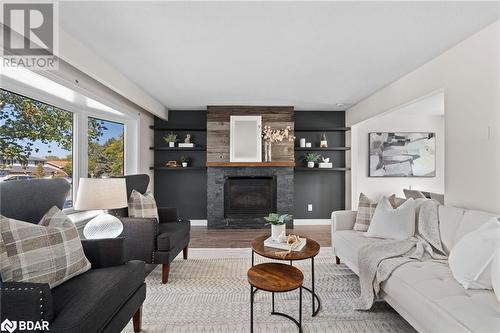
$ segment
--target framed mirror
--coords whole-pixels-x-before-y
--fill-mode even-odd
[[[262,116],[230,116],[230,162],[262,162],[261,129]]]

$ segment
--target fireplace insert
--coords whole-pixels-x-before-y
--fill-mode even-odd
[[[225,178],[224,191],[224,217],[227,218],[263,217],[272,212],[276,212],[277,207],[276,188],[276,176],[232,176]]]

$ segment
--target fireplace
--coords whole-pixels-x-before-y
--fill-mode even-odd
[[[269,228],[263,218],[271,212],[277,212],[281,214],[293,214],[294,190],[294,172],[292,167],[207,167],[207,216],[208,228]],[[293,228],[293,219],[287,223],[287,228]]]
[[[267,216],[268,214],[277,210],[276,189],[276,176],[234,176],[225,178],[224,189],[224,218],[239,218],[252,217],[254,218]]]

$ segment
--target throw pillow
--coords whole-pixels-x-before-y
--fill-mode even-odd
[[[367,231],[371,221],[374,213],[377,206],[377,202],[370,199],[364,193],[360,193],[356,218],[353,230],[358,231]],[[389,199],[394,207],[396,206],[396,198],[394,194],[389,197]]]
[[[403,189],[403,192],[405,196],[408,200],[410,198],[414,199],[418,199],[420,198],[424,199],[426,198],[424,194],[420,191],[415,190]]]
[[[79,235],[75,225],[56,207],[52,207],[42,219],[38,225],[4,217],[0,215],[1,224],[0,241],[1,258],[5,264],[0,269],[1,277],[4,282],[23,282],[48,283],[51,289],[66,281],[89,270],[92,266],[85,256]]]
[[[377,206],[367,232],[363,236],[370,237],[403,240],[412,237],[415,233],[415,203],[413,199],[408,199],[398,207],[394,209],[387,197],[382,197]]]
[[[491,268],[491,276],[492,286],[498,300],[500,303],[500,250],[499,248],[496,252],[495,256],[494,256]]]
[[[454,278],[466,289],[492,289],[491,272],[491,265],[494,256],[500,247],[500,222],[495,218],[493,218],[477,229],[463,236],[451,250],[449,257],[449,265]]]
[[[128,201],[128,213],[129,217],[140,218],[155,218],[159,220],[158,210],[157,207],[156,202],[151,192],[146,192],[144,195],[137,191],[133,190],[130,197]]]

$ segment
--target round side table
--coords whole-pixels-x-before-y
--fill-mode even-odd
[[[257,290],[267,291],[272,293],[272,315],[277,315],[285,317],[294,322],[299,327],[299,333],[302,332],[302,287],[304,277],[302,272],[297,268],[293,266],[279,263],[265,263],[253,266],[248,271],[247,276],[251,289],[250,298],[251,308],[250,319],[251,323],[250,330],[253,333],[253,313],[254,295]],[[298,321],[294,318],[287,314],[275,311],[275,299],[274,294],[277,293],[289,292],[298,289],[299,289],[299,317]]]
[[[301,287],[311,293],[312,297],[312,315],[313,317],[317,315],[321,307],[320,299],[315,292],[315,275],[314,258],[319,252],[320,246],[317,242],[310,238],[305,237],[306,239],[306,244],[301,251],[292,251],[284,257],[275,254],[277,252],[281,252],[284,250],[264,246],[264,241],[271,236],[269,234],[263,235],[256,238],[252,241],[252,266],[254,266],[254,259],[255,253],[266,258],[278,260],[285,260],[290,262],[290,266],[295,261],[311,259],[311,289],[305,286]]]

